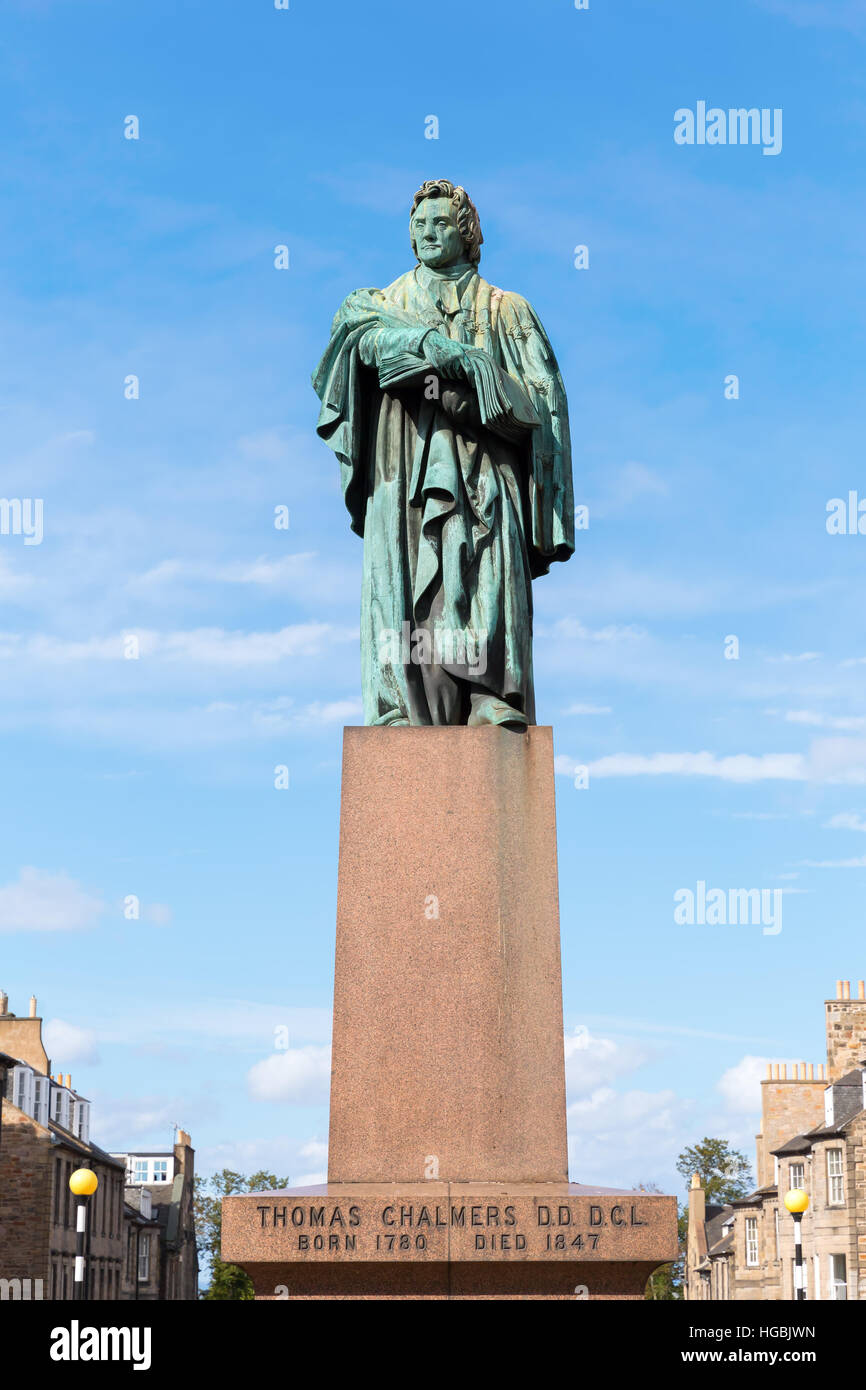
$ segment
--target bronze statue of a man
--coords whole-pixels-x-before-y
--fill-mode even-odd
[[[532,580],[574,553],[574,517],[567,401],[556,359],[542,325],[525,298],[496,288],[478,275],[482,234],[477,211],[465,190],[444,179],[425,182],[412,199],[410,239],[418,264],[386,288],[355,290],[341,304],[313,383],[322,403],[317,429],[339,458],[344,496],[353,530],[364,538],[361,640],[365,724],[497,724],[520,730],[535,721],[532,663]]]

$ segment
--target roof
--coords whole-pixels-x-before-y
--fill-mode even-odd
[[[159,1224],[156,1214],[154,1214],[149,1218],[145,1218],[138,1209],[133,1206],[126,1200],[124,1203],[124,1219],[137,1225],[145,1227],[153,1227]]]
[[[771,1151],[772,1154],[781,1156],[804,1153],[808,1152],[811,1148],[812,1142],[808,1134],[799,1134],[779,1147]]]
[[[705,1230],[707,1246],[707,1253],[718,1253],[722,1247],[729,1243],[728,1236],[724,1232],[724,1226],[732,1219],[734,1212],[730,1204],[720,1207],[716,1206],[712,1208],[713,1214],[705,1224]]]
[[[717,1241],[713,1244],[708,1246],[708,1256],[714,1256],[724,1254],[733,1247],[734,1241],[734,1233],[732,1229],[726,1233]]]
[[[49,1120],[48,1128],[51,1134],[53,1143],[62,1144],[66,1147],[89,1158],[98,1160],[116,1168],[123,1170],[124,1165],[108,1153],[95,1144],[78,1139],[53,1120]]]
[[[777,1189],[775,1184],[768,1184],[756,1189],[745,1197],[733,1199],[730,1205],[735,1208],[761,1205],[766,1197],[776,1195]]]

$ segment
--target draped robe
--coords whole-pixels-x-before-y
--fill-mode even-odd
[[[330,340],[312,381],[322,403],[317,431],[338,456],[344,497],[354,531],[364,538],[361,638],[364,715],[366,724],[465,724],[471,692],[490,693],[535,721],[532,663],[532,579],[547,572],[551,562],[568,559],[574,548],[574,519],[567,401],[558,363],[542,326],[526,299],[493,287],[467,264],[441,273],[419,265],[384,289],[359,289],[346,298],[334,318]],[[424,338],[433,329],[468,347],[482,349],[526,391],[540,423],[508,438],[482,425],[473,390],[467,382],[438,381],[434,368],[424,363]],[[418,379],[382,388],[378,376],[392,360],[418,357]]]

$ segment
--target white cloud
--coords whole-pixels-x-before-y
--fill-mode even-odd
[[[866,819],[854,813],[843,813],[835,814],[826,824],[826,828],[835,828],[846,829],[859,832],[866,832]]]
[[[573,1180],[614,1186],[633,1187],[642,1182],[657,1181],[664,1187],[680,1150],[692,1103],[677,1096],[674,1091],[649,1092],[636,1090],[619,1093],[608,1087],[603,1087],[568,1107],[570,1170]]]
[[[821,0],[755,0],[759,7],[774,15],[784,18],[799,27],[817,27],[845,29],[857,34],[866,32],[866,3],[862,0]]]
[[[30,867],[23,867],[18,880],[0,887],[0,931],[28,930],[33,931],[74,930],[94,926],[106,906],[99,899],[90,894],[65,873],[53,873]]]
[[[317,1139],[312,1139],[303,1145],[299,1151],[300,1156],[309,1158],[315,1162],[326,1163],[328,1155],[328,1144]]]
[[[606,715],[612,712],[611,707],[607,706],[598,706],[590,704],[573,704],[564,710],[564,715],[585,716]]]
[[[248,1091],[252,1099],[259,1101],[288,1101],[301,1104],[327,1103],[330,1080],[330,1047],[308,1045],[300,1048],[279,1051],[255,1064],[247,1074]]]
[[[570,641],[581,641],[608,644],[641,640],[647,637],[646,631],[634,625],[624,625],[610,624],[598,629],[587,628],[578,618],[559,618],[547,632],[542,627],[541,634]]]
[[[806,754],[794,753],[738,754],[720,756],[708,751],[646,754],[616,753],[586,763],[591,778],[646,776],[702,776],[738,783],[748,783],[769,780],[862,784],[866,783],[866,739],[828,738],[815,740]],[[573,777],[581,763],[571,756],[560,754],[555,759],[555,771],[561,775]]]
[[[832,716],[809,710],[790,710],[783,712],[771,709],[766,712],[772,715],[781,715],[786,722],[815,727],[823,727],[835,729],[842,731],[857,731],[866,729],[866,716]]]
[[[809,775],[812,780],[840,783],[866,784],[866,739],[827,738],[814,741],[809,751]]]
[[[769,655],[765,658],[768,663],[796,663],[811,662],[820,659],[821,653],[808,651],[796,654],[783,653],[779,655]]]
[[[717,1089],[723,1096],[728,1109],[735,1113],[759,1113],[761,1109],[761,1098],[760,1083],[765,1077],[768,1062],[774,1059],[746,1054],[738,1063],[724,1072],[717,1084]]]
[[[806,860],[802,862],[805,867],[823,869],[848,868],[862,868],[866,867],[866,855],[863,856],[839,860],[832,860],[818,861]]]
[[[47,1021],[43,1028],[43,1041],[52,1063],[57,1069],[65,1071],[68,1066],[80,1063],[96,1063],[99,1059],[95,1032],[55,1018]]]
[[[125,644],[131,636],[138,640],[139,660],[156,659],[165,662],[182,662],[223,666],[244,666],[268,664],[294,658],[322,654],[331,646],[357,640],[357,628],[339,628],[329,623],[309,622],[286,627],[272,632],[230,631],[216,627],[170,632],[131,628],[107,637],[70,641],[44,634],[28,635],[0,633],[0,660],[19,662],[26,660],[63,665],[81,662],[105,661],[120,662],[131,659],[125,655]]]
[[[566,1083],[569,1095],[579,1096],[589,1094],[601,1086],[608,1085],[619,1076],[634,1071],[653,1056],[653,1050],[645,1045],[629,1040],[619,1040],[592,1034],[585,1026],[578,1026],[572,1034],[565,1035]]]
[[[801,754],[769,754],[757,755],[739,754],[720,757],[707,751],[697,753],[613,754],[588,763],[590,778],[620,777],[650,775],[697,776],[713,777],[732,782],[745,783],[764,780],[803,780],[806,775],[805,761]],[[558,755],[555,760],[556,772],[573,777],[580,763],[566,755]]]

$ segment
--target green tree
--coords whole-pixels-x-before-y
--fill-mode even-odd
[[[680,1155],[675,1166],[689,1188],[693,1173],[698,1173],[705,1192],[707,1204],[725,1205],[748,1194],[754,1186],[750,1162],[744,1154],[734,1149],[727,1140],[706,1137],[696,1145],[686,1148]]]
[[[283,1189],[289,1186],[289,1180],[262,1171],[246,1176],[224,1168],[222,1171],[208,1178],[197,1176],[195,1180],[194,1210],[198,1249],[210,1266],[210,1285],[200,1296],[205,1300],[251,1300],[255,1297],[252,1281],[238,1266],[224,1263],[220,1257],[222,1198],[236,1193]]]
[[[681,1300],[683,1296],[683,1263],[687,1222],[687,1215],[684,1208],[680,1208],[678,1216],[678,1238],[680,1253],[676,1260],[657,1269],[647,1280],[644,1296],[645,1300],[662,1301],[674,1301]],[[660,1194],[662,1190],[656,1183],[643,1183],[638,1185],[637,1191]]]

